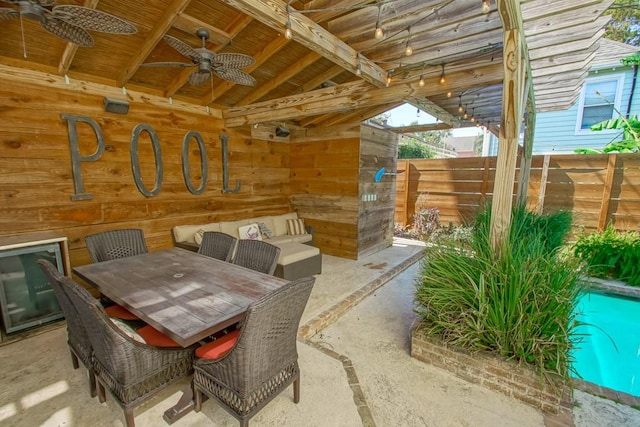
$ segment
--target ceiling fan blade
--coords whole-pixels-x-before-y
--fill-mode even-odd
[[[88,30],[114,34],[133,34],[137,32],[137,28],[132,23],[111,14],[94,9],[81,6],[68,5],[55,6],[52,10],[53,16],[68,23],[82,28]]]
[[[240,70],[232,68],[230,69],[224,68],[214,69],[215,74],[219,77],[226,80],[230,81],[234,83],[249,86],[253,86],[256,84],[256,80],[250,75]]]
[[[178,39],[169,35],[165,35],[163,38],[169,45],[184,56],[188,57],[195,63],[199,63],[202,59],[201,55],[194,49],[185,43]]]
[[[227,68],[243,68],[252,65],[255,61],[253,57],[247,55],[235,53],[223,53],[219,54],[216,54],[212,60],[214,68],[218,67]]]
[[[155,62],[151,63],[144,63],[140,64],[140,66],[149,67],[163,67],[180,68],[193,67],[197,65],[198,64],[189,63],[167,62]]]
[[[83,47],[89,47],[93,46],[93,40],[90,34],[82,28],[61,20],[54,17],[49,17],[40,23],[44,29],[65,40]]]
[[[3,21],[18,17],[19,16],[19,12],[17,10],[9,8],[0,8],[0,21]]]
[[[196,71],[192,73],[191,73],[188,80],[191,85],[195,85],[195,86],[204,84],[205,83],[211,78],[211,74],[209,72],[203,71]]]

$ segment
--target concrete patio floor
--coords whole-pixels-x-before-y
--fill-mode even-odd
[[[422,248],[419,242],[397,239],[392,247],[356,262],[324,255],[323,273],[319,275],[301,324],[301,332],[305,337],[298,346],[302,379],[300,404],[293,404],[291,387],[284,391],[250,421],[253,426],[544,426],[543,413],[515,400],[466,382],[409,356],[409,328],[415,317],[412,311],[414,281]],[[69,359],[64,323],[31,338],[0,347],[0,426],[123,426],[125,421],[121,410],[109,395],[104,405],[89,397],[85,369],[73,370]],[[578,427],[605,426],[640,426],[640,411],[577,391],[573,394],[577,404],[574,410],[574,423]],[[157,397],[136,410],[136,426],[166,426],[161,414],[177,401],[187,382],[183,381],[169,387]],[[238,426],[238,421],[212,401],[206,401],[200,413],[192,412],[176,422],[173,426]]]

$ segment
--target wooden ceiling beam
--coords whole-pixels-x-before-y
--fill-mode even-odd
[[[416,125],[397,127],[386,128],[386,129],[399,134],[410,133],[425,132],[438,131],[451,129],[455,126],[445,123],[440,122],[438,123],[424,124],[420,125]]]
[[[319,88],[324,82],[329,81],[336,76],[345,71],[341,66],[335,65],[324,72],[319,74],[314,78],[310,80],[302,86],[302,91],[307,92]]]
[[[356,51],[345,43],[304,15],[293,13],[287,14],[287,4],[281,0],[220,0],[220,1],[248,15],[277,31],[283,31],[289,20],[295,41],[308,48],[319,53],[324,57],[350,71],[355,74],[358,64],[360,65],[361,75],[363,79],[379,87],[385,86],[387,73],[376,64]]]
[[[77,52],[79,45],[75,44],[76,43],[67,42],[65,49],[61,56],[58,67],[58,75],[65,75],[69,69]],[[94,9],[98,6],[99,0],[84,0],[83,6],[87,8]]]
[[[137,54],[133,56],[129,62],[117,75],[115,80],[118,87],[123,87],[127,82],[135,73],[143,62],[149,55],[158,43],[171,27],[179,15],[189,4],[191,0],[173,0],[165,10],[162,16],[146,37],[144,44],[138,49]]]
[[[241,107],[233,107],[224,111],[227,126],[232,127],[270,120],[285,120],[306,116],[324,114],[342,110],[353,110],[367,106],[374,106],[398,102],[412,96],[425,97],[440,93],[444,90],[458,90],[490,84],[495,84],[501,81],[503,77],[502,64],[493,64],[486,67],[464,72],[452,74],[445,85],[439,85],[435,79],[431,80],[422,88],[417,85],[401,84],[383,88],[371,88],[364,82],[359,81],[288,97],[262,102]]]
[[[320,126],[336,126],[351,123],[360,123],[381,114],[402,104],[402,102],[397,102],[395,103],[375,106],[370,108],[364,108],[353,111],[347,114],[338,114],[330,119],[320,123]]]
[[[458,124],[458,119],[451,114],[446,110],[433,102],[427,98],[408,97],[405,101],[417,108],[423,111],[449,125],[454,126]]]
[[[219,29],[214,26],[207,23],[187,14],[180,13],[173,24],[173,27],[191,35],[196,34],[197,28],[205,28],[209,33],[208,41],[221,47],[225,46],[233,39],[233,35]]]

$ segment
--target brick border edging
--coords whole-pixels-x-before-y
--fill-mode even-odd
[[[312,318],[299,328],[298,337],[305,340],[311,338],[323,329],[335,322],[349,310],[386,283],[405,270],[424,256],[424,250],[420,250],[415,254],[357,290],[344,299]]]
[[[504,359],[485,353],[472,353],[449,346],[435,337],[427,336],[419,327],[421,322],[419,320],[411,326],[411,356],[417,359],[449,372],[464,380],[517,399],[546,413],[557,414],[572,413],[572,390],[570,386],[559,378],[553,380],[541,376],[528,366]]]

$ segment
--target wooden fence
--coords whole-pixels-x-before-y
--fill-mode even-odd
[[[620,230],[640,230],[640,156],[636,154],[603,154],[599,155],[542,155],[533,157],[528,187],[527,206],[531,209],[547,213],[559,210],[569,210],[573,212],[574,232],[601,230],[609,224]],[[459,225],[472,218],[479,207],[486,201],[491,200],[495,177],[496,157],[491,157],[470,158],[410,160],[399,160],[396,190],[395,222],[404,225],[411,224],[416,211],[422,208],[439,208],[441,223]],[[513,188],[514,201],[519,177],[518,167]]]

